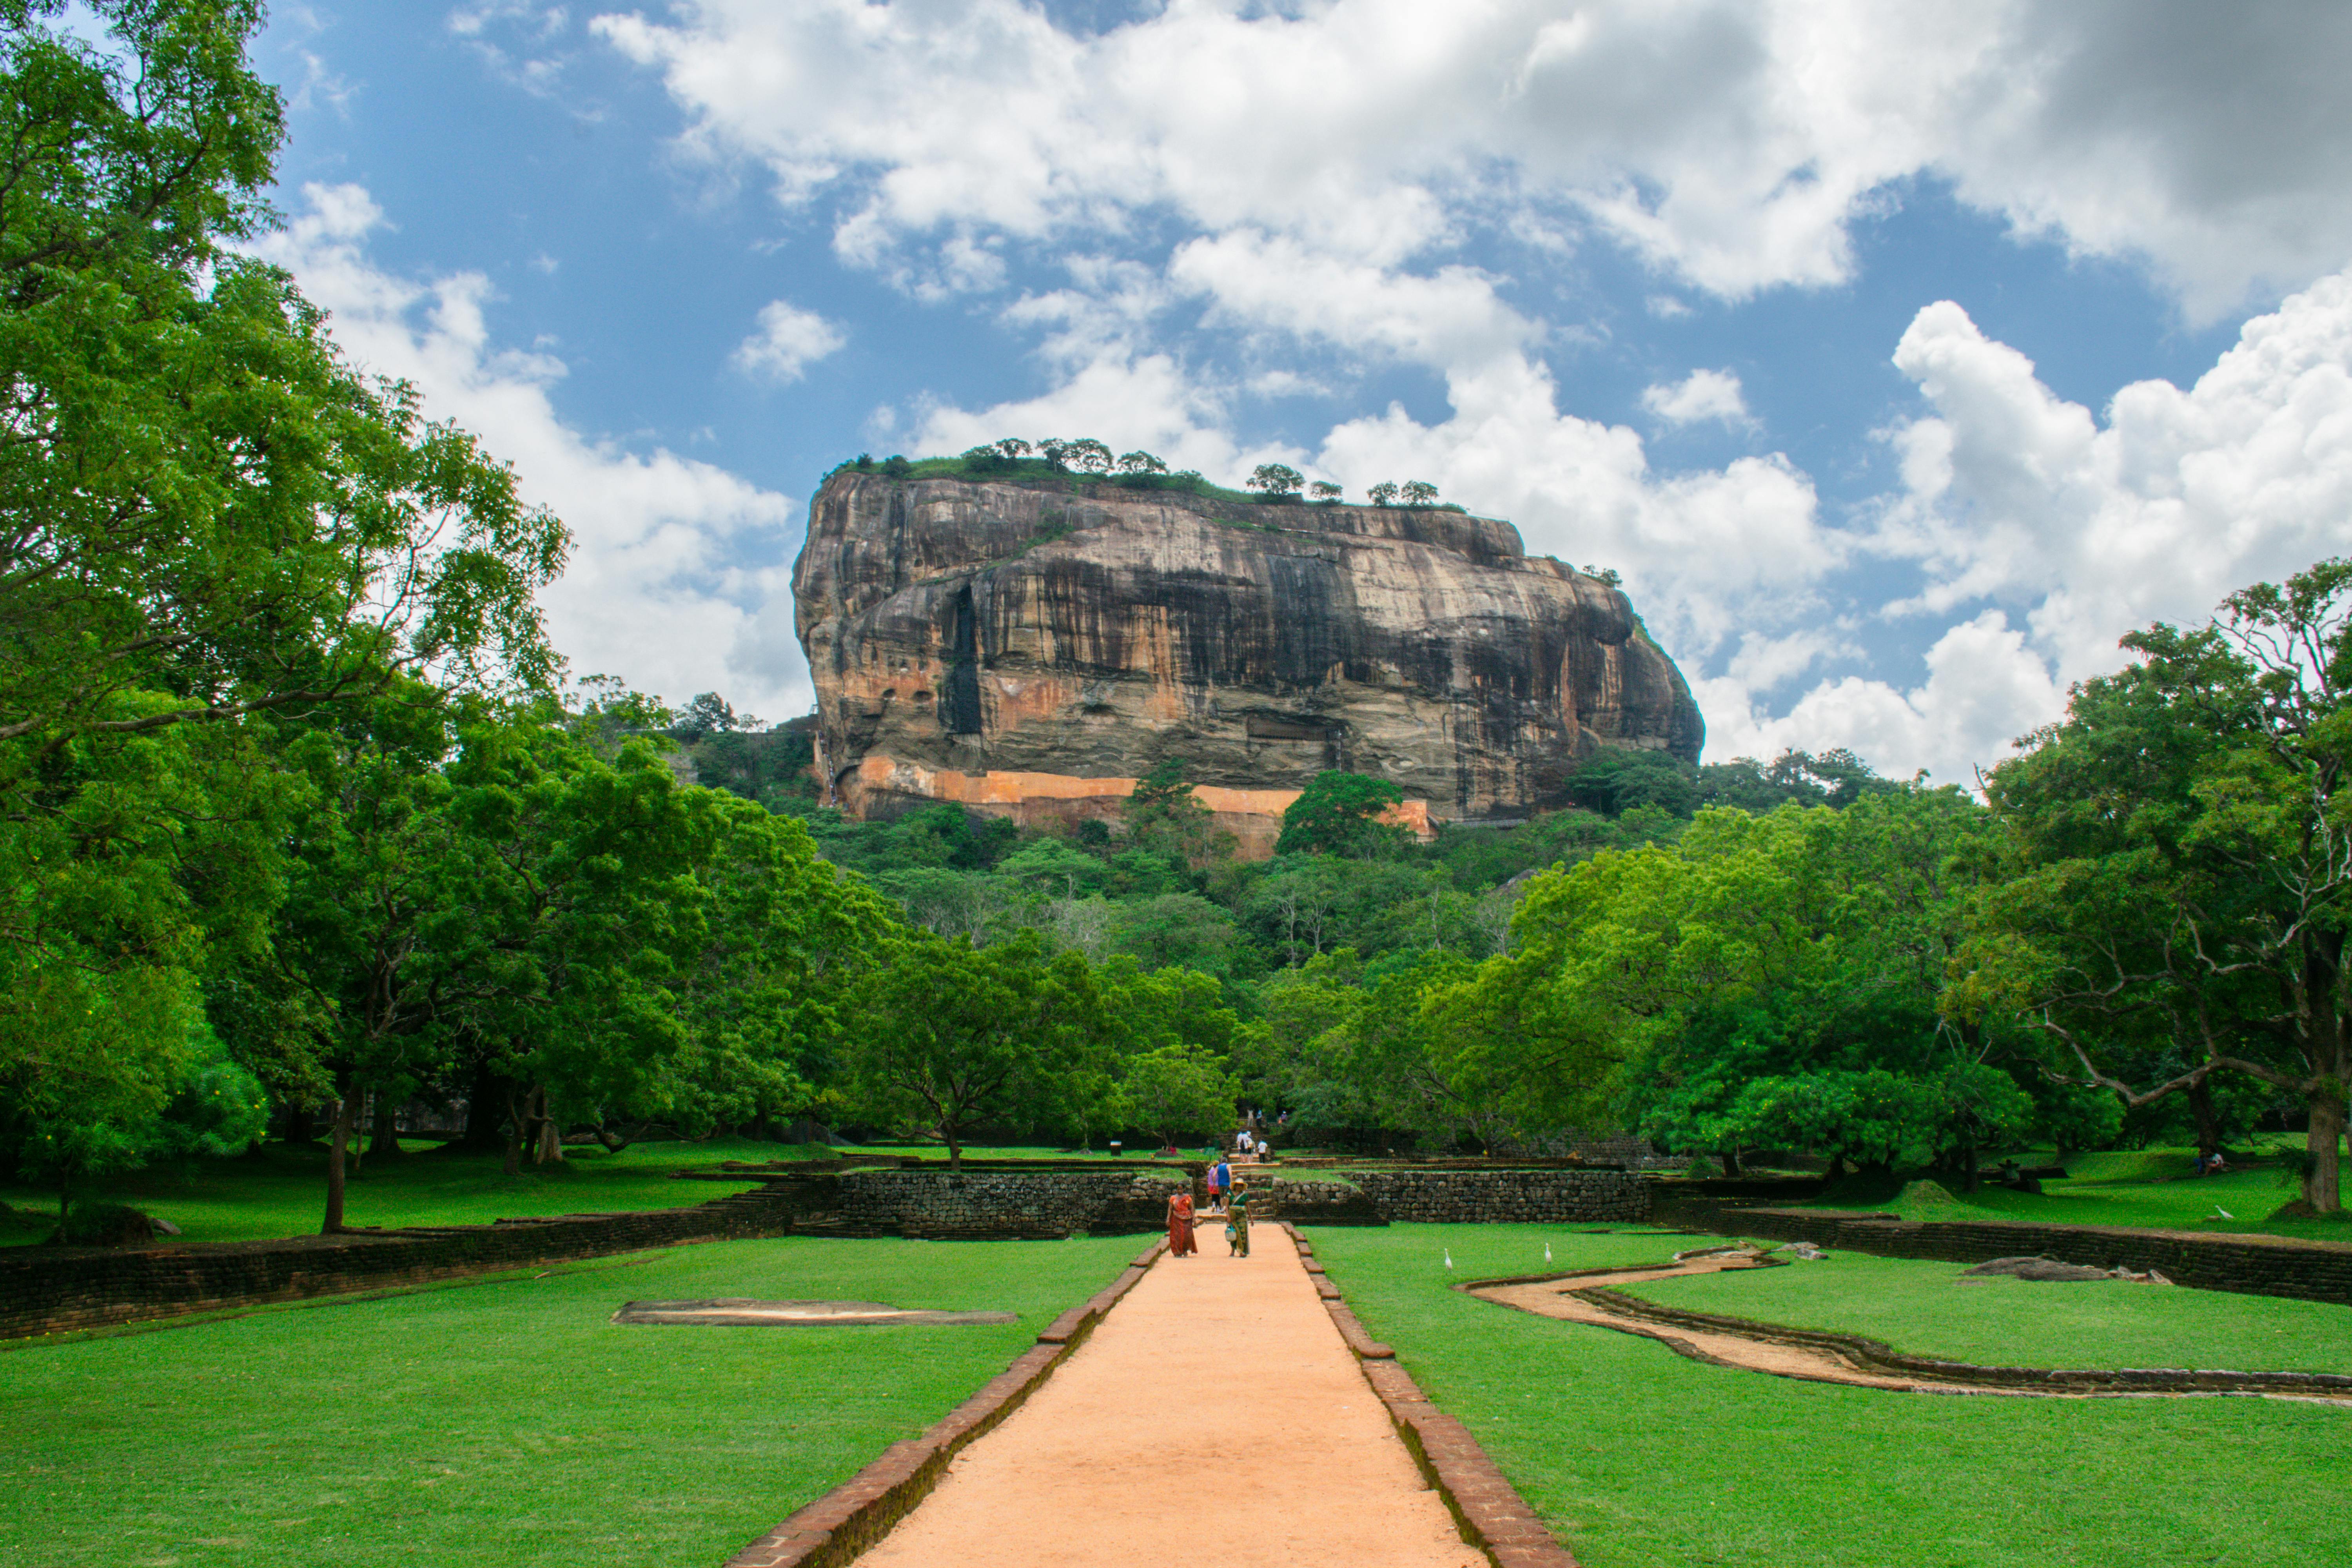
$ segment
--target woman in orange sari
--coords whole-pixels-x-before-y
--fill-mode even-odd
[[[1167,1223],[1170,1254],[1175,1257],[1189,1256],[1196,1251],[1193,1237],[1193,1204],[1189,1191],[1179,1191],[1169,1199]]]

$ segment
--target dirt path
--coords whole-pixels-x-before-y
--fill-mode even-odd
[[[2004,1387],[1966,1373],[1978,1371],[1952,1362],[1953,1376],[1895,1372],[1830,1344],[1794,1342],[1763,1323],[1748,1333],[1680,1322],[1662,1323],[1580,1297],[1580,1292],[1616,1289],[1665,1279],[1759,1267],[1746,1258],[1700,1258],[1668,1266],[1578,1273],[1545,1280],[1470,1287],[1468,1292],[1481,1299],[1559,1320],[1586,1323],[1651,1338],[1692,1359],[1786,1377],[1914,1393],[2047,1398],[2125,1397],[2178,1398],[2226,1394],[2327,1403],[2352,1409],[2352,1389],[2305,1388],[2268,1392],[2250,1386],[2224,1386],[2223,1379],[2256,1380],[2278,1374],[2174,1373],[2145,1374],[2192,1385],[2202,1378],[2213,1386],[2121,1387],[2062,1383],[2056,1380],[2099,1376],[2095,1373],[2015,1373],[2037,1381]]]
[[[1918,1379],[1892,1376],[1861,1367],[1832,1352],[1726,1333],[1678,1328],[1670,1331],[1582,1300],[1569,1291],[1619,1287],[1751,1266],[1716,1259],[1699,1259],[1675,1266],[1580,1274],[1554,1280],[1479,1288],[1469,1292],[1477,1297],[1551,1318],[1596,1325],[1657,1339],[1685,1354],[1721,1364],[1804,1379],[1914,1391],[1931,1386]]]
[[[1486,1568],[1486,1555],[1462,1542],[1443,1500],[1426,1485],[1342,1342],[1286,1237],[1274,1226],[1259,1226],[1252,1258],[1227,1258],[1220,1223],[1203,1220],[1200,1256],[1160,1259],[1073,1355],[1003,1425],[957,1457],[937,1489],[859,1563],[859,1568]]]

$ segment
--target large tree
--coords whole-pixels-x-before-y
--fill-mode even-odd
[[[97,0],[80,18],[51,0],[11,0],[0,9],[0,1103],[116,1100],[134,1118],[184,1076],[202,979],[228,956],[267,942],[286,826],[304,785],[278,766],[265,716],[302,713],[382,690],[402,671],[430,667],[443,682],[542,679],[552,667],[531,593],[559,567],[567,542],[560,523],[518,500],[513,476],[459,432],[425,421],[410,388],[374,383],[347,365],[289,278],[236,248],[271,220],[262,198],[283,132],[279,97],[247,69],[247,48],[261,20],[257,0]]]
[[[2215,1073],[2248,1078],[2298,1103],[2308,1120],[2303,1199],[2322,1213],[2340,1209],[2339,1166],[2352,1063],[2352,984],[2347,984],[2346,940],[2352,911],[2352,562],[2331,559],[2285,581],[2232,594],[2213,623],[2191,630],[2159,625],[2124,639],[2138,661],[2076,690],[2067,718],[1988,778],[1988,795],[2009,829],[2005,876],[1988,896],[1960,1007],[1969,1016],[2007,1009],[2022,1015],[2057,1045],[2058,1068],[2134,1105],[2201,1091]]]
[[[921,1125],[946,1142],[952,1165],[960,1167],[966,1135],[976,1124],[1038,1120],[1056,1110],[1063,1078],[1087,1071],[1087,1064],[1109,1049],[1101,987],[1084,958],[1073,952],[1052,954],[1033,931],[981,950],[919,930],[886,944],[844,1011],[841,1056],[853,1110],[879,1122]]]

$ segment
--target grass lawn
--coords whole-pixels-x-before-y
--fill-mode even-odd
[[[621,1212],[691,1205],[757,1185],[670,1179],[673,1170],[714,1167],[720,1160],[793,1158],[814,1151],[737,1139],[713,1139],[703,1142],[637,1143],[614,1155],[599,1148],[569,1150],[562,1165],[530,1165],[513,1178],[501,1173],[502,1156],[427,1151],[368,1163],[347,1185],[346,1222],[357,1226],[487,1223],[501,1217],[585,1212]],[[256,1155],[131,1173],[106,1180],[75,1200],[127,1204],[182,1226],[182,1242],[249,1240],[316,1234],[323,1215],[327,1154],[324,1147],[268,1143]],[[0,1227],[0,1244],[40,1242],[55,1225],[55,1193],[20,1185],[0,1185],[0,1202],[46,1216],[40,1226]]]
[[[2189,1174],[2194,1151],[2166,1149],[2077,1154],[2064,1158],[2068,1178],[2044,1180],[2042,1195],[2017,1193],[1988,1184],[1973,1194],[1955,1194],[1950,1202],[1900,1197],[1867,1205],[1914,1220],[2013,1220],[2061,1224],[2131,1226],[2230,1234],[2263,1234],[2352,1243],[2352,1220],[2266,1217],[2298,1194],[2273,1167],[2253,1168],[2200,1179]],[[2031,1164],[2053,1157],[2029,1154],[2021,1163]],[[1817,1206],[1854,1207],[1853,1201],[1838,1201]]]
[[[1388,1341],[1430,1396],[1466,1423],[1538,1512],[1589,1568],[2015,1568],[2019,1565],[2208,1564],[2258,1568],[2340,1561],[2352,1550],[2352,1515],[2337,1506],[2352,1410],[2255,1399],[2062,1400],[1906,1394],[1807,1383],[1694,1363],[1647,1340],[1503,1309],[1446,1289],[1463,1279],[1540,1272],[1548,1240],[1558,1269],[1662,1260],[1688,1241],[1666,1237],[1585,1235],[1567,1226],[1404,1226],[1312,1230],[1317,1253],[1374,1336]],[[2240,1311],[2240,1331],[2221,1334],[2203,1364],[2238,1365],[2257,1354],[2273,1302],[2214,1295],[2217,1331]]]
[[[1823,1261],[1772,1269],[1684,1278],[1630,1287],[1629,1292],[1669,1306],[1749,1318],[1776,1324],[1866,1335],[1913,1354],[1994,1364],[2046,1367],[2159,1367],[2352,1373],[2352,1307],[2117,1281],[2038,1283],[2004,1278],[1961,1280],[1963,1266],[1835,1252]]]
[[[1140,1244],[1134,1237],[1034,1244],[786,1239],[714,1244],[372,1301],[321,1304],[149,1332],[0,1352],[0,1563],[57,1568],[88,1564],[479,1568],[709,1568],[898,1440],[913,1436],[1010,1363],[1053,1316],[1108,1283]],[[608,1319],[625,1300],[730,1296],[876,1300],[910,1308],[1014,1310],[1022,1321],[1008,1326],[801,1329],[615,1326]]]

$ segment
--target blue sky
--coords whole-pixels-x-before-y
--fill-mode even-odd
[[[2345,550],[2352,533],[2352,139],[2339,110],[2352,9],[2325,5],[1524,4],[1362,0],[1311,5],[707,0],[634,10],[495,0],[445,5],[280,1],[257,57],[294,105],[278,200],[289,225],[262,247],[293,268],[361,363],[417,382],[433,410],[478,430],[580,534],[575,567],[548,597],[551,626],[577,673],[615,673],[675,700],[710,688],[772,720],[807,708],[787,580],[808,493],[845,456],[954,450],[996,435],[1097,437],[1231,480],[1272,458],[1347,486],[1423,477],[1472,510],[1513,519],[1535,550],[1615,569],[1702,699],[1714,757],[1849,744],[1885,769],[1962,780],[2062,708],[2066,682],[2116,663],[2116,637],[2150,619],[2201,617],[2227,590]]]

